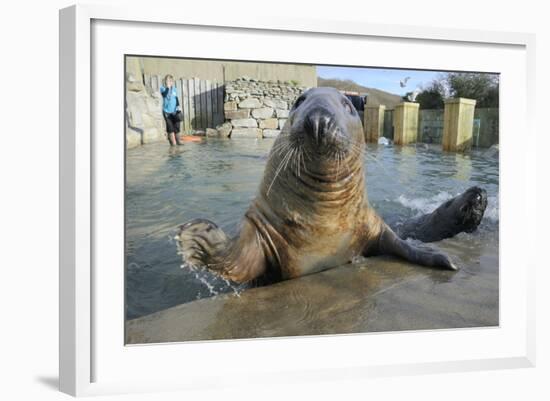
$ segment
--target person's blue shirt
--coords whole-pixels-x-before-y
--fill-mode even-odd
[[[174,113],[177,108],[177,91],[175,86],[173,86],[169,89],[161,85],[160,88],[161,95],[163,96],[163,111],[167,113]]]

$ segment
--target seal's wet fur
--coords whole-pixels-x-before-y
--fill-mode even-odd
[[[363,129],[358,113],[346,97],[334,88],[313,88],[303,93],[294,104],[284,128],[272,147],[258,192],[244,216],[237,236],[231,240],[213,223],[203,219],[181,225],[179,236],[180,247],[185,263],[204,265],[235,282],[246,282],[264,277],[270,282],[297,277],[348,263],[357,255],[391,254],[421,265],[451,269],[457,269],[446,255],[425,247],[416,247],[398,237],[369,205],[365,183],[363,155],[365,149]]]
[[[410,238],[419,240],[423,242],[432,242],[452,237],[461,232],[465,232],[470,233],[476,230],[482,219],[487,206],[487,192],[482,188],[474,186],[470,188],[461,194],[445,202],[431,213],[420,216],[416,218],[409,219],[396,229],[397,234],[404,239]]]

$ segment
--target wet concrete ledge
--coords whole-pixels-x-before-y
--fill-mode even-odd
[[[498,326],[498,258],[494,257],[478,262],[467,263],[457,272],[444,271],[417,266],[388,257],[367,258],[359,263],[347,265],[315,274],[265,287],[243,291],[240,295],[225,294],[180,305],[143,317],[126,322],[126,344],[132,344],[289,336],[356,333],[388,331]]]

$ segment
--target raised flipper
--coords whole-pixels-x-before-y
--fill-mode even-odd
[[[434,267],[452,270],[458,270],[447,255],[426,246],[416,246],[398,237],[388,226],[384,224],[379,239],[377,248],[374,252],[381,254],[385,254],[397,256],[413,263],[430,267]]]
[[[180,226],[180,229],[177,238],[179,245],[179,252],[184,262],[193,267],[200,266],[205,266],[213,262],[213,258],[221,252],[229,247],[231,240],[215,223],[205,219],[194,219]]]
[[[248,282],[265,275],[267,264],[265,256],[265,245],[255,226],[249,220],[245,218],[238,236],[234,239],[230,239],[215,223],[205,219],[196,219],[182,225],[178,236],[180,252],[184,262],[192,266],[202,266],[214,271],[226,278],[237,283]]]

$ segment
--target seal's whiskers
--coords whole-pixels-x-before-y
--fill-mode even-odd
[[[285,150],[287,150],[291,145],[289,141],[287,140],[283,140],[278,143],[277,143],[272,147],[271,152],[273,154],[277,153],[280,154]]]
[[[337,152],[336,154],[337,166],[337,170],[336,175],[339,176],[340,167],[341,161],[341,156],[340,152]]]
[[[301,161],[300,163],[301,157],[301,153],[300,148],[296,148],[297,152],[296,157],[295,156],[293,162],[296,176],[300,177],[300,169]]]
[[[272,187],[280,172],[284,169],[286,169],[286,165],[287,166],[289,161],[294,153],[295,149],[293,148],[289,150],[289,149],[291,147],[288,143],[288,147],[285,147],[286,152],[280,161],[273,178],[268,188],[266,195],[269,196],[270,191]],[[282,155],[282,150],[281,153]]]

